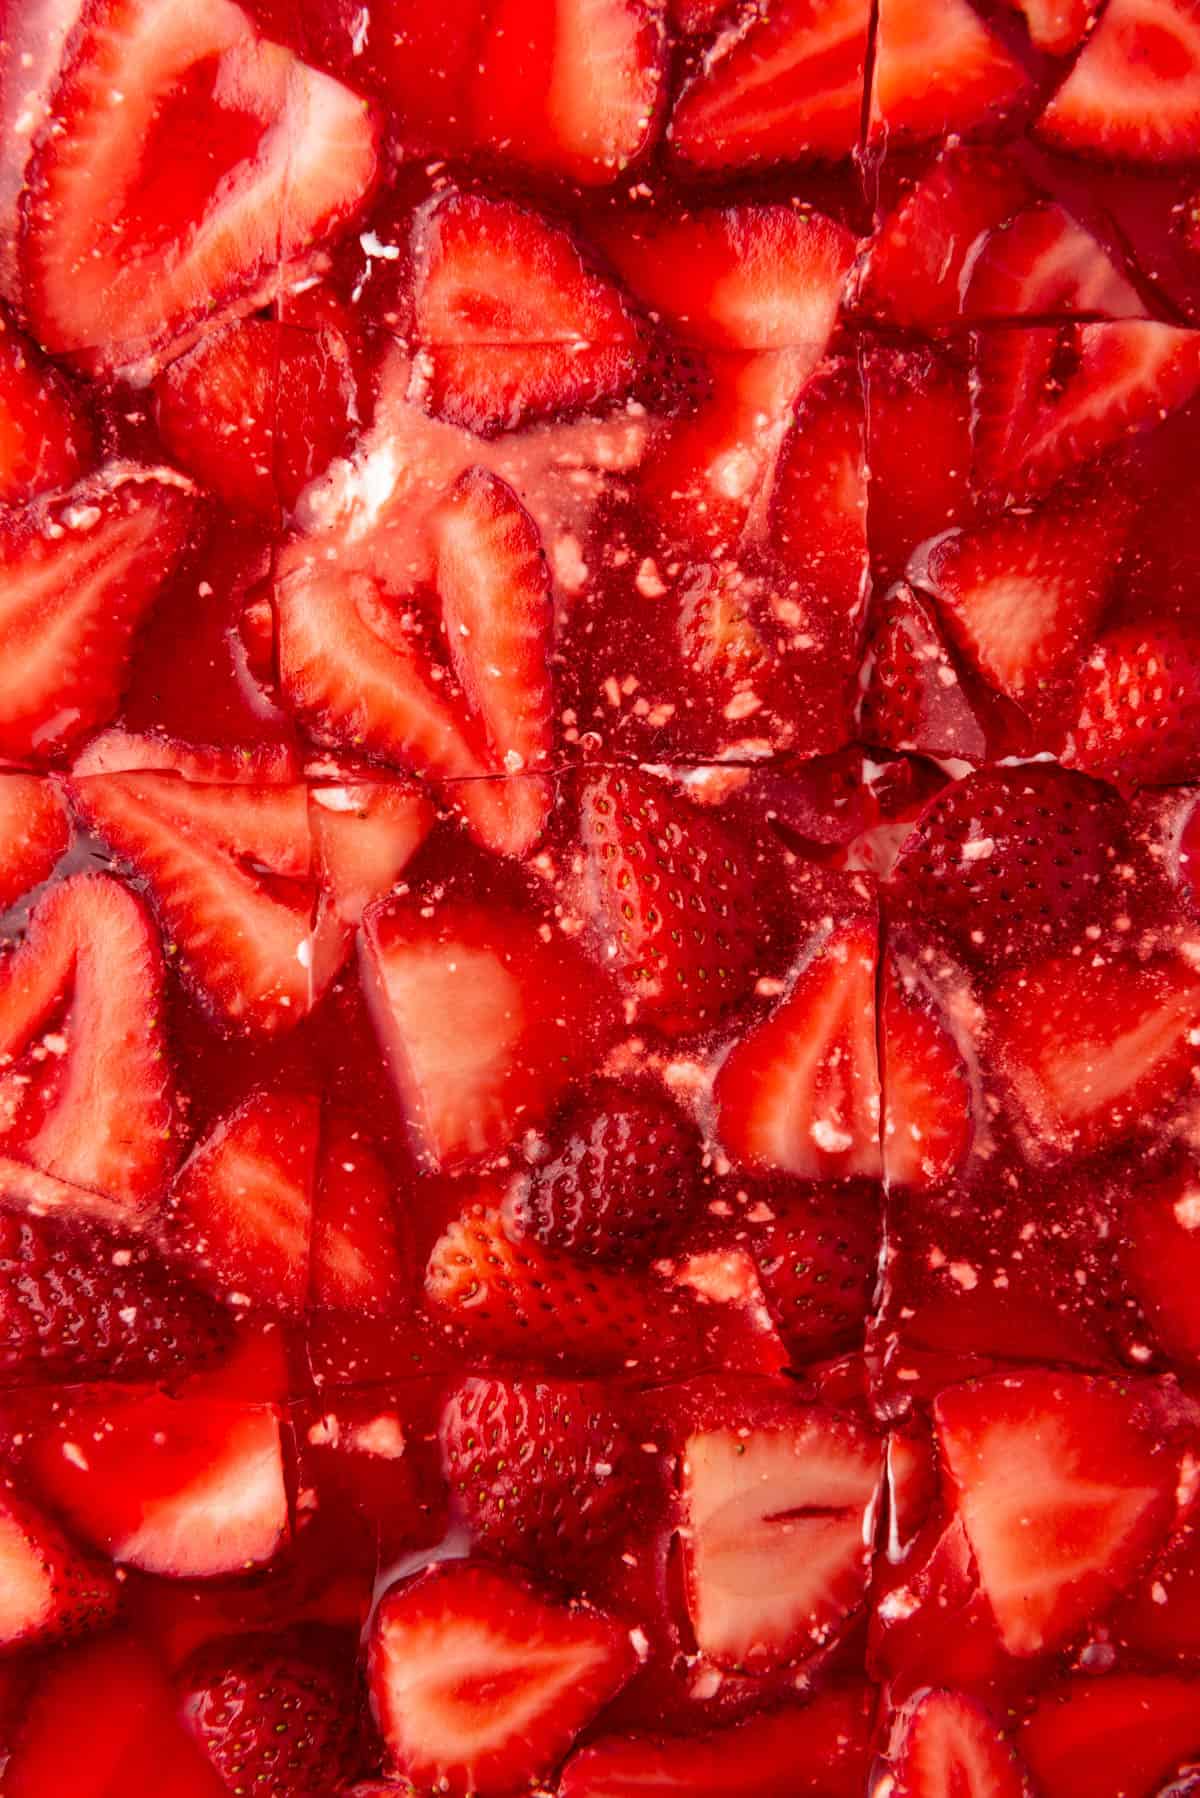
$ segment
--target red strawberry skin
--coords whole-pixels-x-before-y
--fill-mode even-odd
[[[763,1203],[773,1215],[755,1228],[749,1240],[765,1296],[783,1338],[794,1358],[803,1361],[854,1343],[865,1326],[875,1284],[880,1245],[881,1223],[877,1191],[863,1182],[766,1193]]]
[[[1200,773],[1200,640],[1193,633],[1166,623],[1158,628],[1126,625],[1099,638],[1080,673],[1076,691],[1077,713],[1067,759],[1082,770],[1126,786],[1188,780]]]

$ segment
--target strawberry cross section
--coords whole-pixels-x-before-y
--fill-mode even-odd
[[[1185,1798],[1200,1786],[1200,14],[1196,0],[377,0],[13,0],[0,10],[0,1787],[14,1798],[929,1798]]]

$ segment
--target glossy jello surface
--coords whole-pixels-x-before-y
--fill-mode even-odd
[[[9,0],[0,7],[0,1791],[36,1798],[1183,1798],[1200,1784],[1200,7],[1190,0],[194,0]]]

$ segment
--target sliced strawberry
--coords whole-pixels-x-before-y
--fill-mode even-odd
[[[973,319],[1055,318],[1072,314],[1093,315],[1108,319],[1139,318],[1146,312],[1142,300],[1104,246],[1059,205],[1046,202],[1032,206],[990,231],[973,259],[962,310]]]
[[[895,588],[871,643],[867,660],[868,677],[861,710],[861,729],[867,741],[892,749],[947,755],[970,762],[983,761],[989,748],[986,722],[973,703],[926,604],[906,585]]]
[[[1188,780],[1200,773],[1200,640],[1190,628],[1165,623],[1160,626],[1124,625],[1101,636],[1077,677],[1075,721],[1066,759],[1084,771],[1126,785]]]
[[[372,1621],[368,1669],[373,1708],[395,1772],[458,1798],[494,1798],[532,1784],[555,1767],[582,1728],[627,1682],[637,1663],[627,1632],[603,1615],[583,1607],[555,1604],[500,1570],[451,1560],[427,1571],[413,1583],[395,1585],[383,1594]]]
[[[310,1303],[318,1309],[334,1309],[381,1317],[396,1313],[406,1293],[404,1244],[394,1181],[363,1132],[336,1115],[324,1119],[312,1209]]]
[[[545,768],[553,751],[553,697],[549,670],[553,617],[549,572],[537,529],[509,486],[489,471],[478,467],[466,470],[433,513],[430,526],[435,544],[435,577],[450,660],[461,685],[487,734],[491,772],[511,775]]]
[[[480,55],[473,95],[473,123],[477,140],[504,157],[591,187],[614,183],[644,153],[657,133],[664,76],[664,32],[661,12],[645,0],[497,0],[488,13],[488,33]]]
[[[210,1763],[230,1789],[255,1788],[267,1798],[306,1798],[317,1791],[334,1790],[341,1777],[354,1771],[361,1756],[357,1741],[351,1656],[338,1655],[337,1644],[310,1633],[246,1635],[206,1644],[177,1676],[182,1720]]]
[[[781,205],[742,205],[689,211],[677,217],[623,218],[603,238],[608,254],[642,305],[668,323],[679,342],[717,349],[750,351],[781,350],[804,344],[822,351],[832,331],[854,250],[854,239],[844,227],[818,212]]]
[[[1024,496],[1048,489],[1064,472],[1097,456],[1132,432],[1151,426],[1192,397],[1200,383],[1200,345],[1194,332],[1146,320],[983,332],[976,342],[975,466],[985,482]]]
[[[109,1202],[116,1211],[136,1220],[160,1191],[172,1160],[172,1080],[162,1038],[162,961],[158,942],[140,902],[116,881],[102,875],[76,875],[49,889],[35,906],[24,940],[0,964],[0,1144],[7,1155]]]
[[[881,1459],[878,1443],[849,1418],[815,1405],[775,1424],[703,1429],[687,1437],[682,1458],[683,1553],[688,1611],[699,1649],[721,1666],[761,1671],[799,1660],[830,1640],[864,1596],[871,1561],[863,1533],[880,1489]]]
[[[1030,1798],[1030,1783],[1017,1757],[985,1708],[958,1691],[934,1690],[923,1693],[906,1705],[894,1723],[888,1754],[897,1792],[909,1798]]]
[[[763,1293],[782,1338],[794,1360],[805,1361],[861,1340],[876,1283],[880,1248],[881,1222],[876,1192],[870,1187],[825,1185],[814,1190],[772,1193],[761,1202],[771,1217],[756,1222],[747,1239],[755,1261]]]
[[[493,1554],[578,1580],[583,1559],[605,1548],[617,1533],[628,1528],[642,1473],[640,1451],[599,1391],[575,1382],[470,1377],[449,1395],[441,1416],[440,1433],[446,1478],[476,1542]]]
[[[296,1315],[302,1310],[308,1289],[314,1182],[319,1128],[319,1105],[310,1095],[263,1089],[253,1092],[235,1111],[220,1120],[181,1167],[169,1197],[166,1224],[169,1242],[205,1286],[235,1306],[260,1305]]]
[[[1008,0],[1024,17],[1032,42],[1040,49],[1050,54],[1066,55],[1086,37],[1098,8],[1098,0]]]
[[[72,485],[92,456],[92,432],[76,398],[61,376],[30,342],[0,314],[0,504],[21,504],[43,493]]]
[[[270,519],[294,504],[302,489],[347,447],[355,401],[349,360],[338,355],[332,333],[295,329],[264,317],[232,322],[204,337],[195,348],[166,366],[155,381],[155,410],[159,431],[169,451],[200,481],[230,505]]]
[[[940,1016],[916,969],[889,956],[885,970],[882,1005],[881,1076],[883,1095],[883,1170],[889,1186],[934,1187],[953,1174],[966,1158],[972,1137],[972,1102],[967,1066],[947,1022]]]
[[[968,519],[972,509],[970,489],[971,446],[968,384],[965,369],[929,349],[872,345],[865,354],[864,369],[868,470],[867,519],[874,581],[884,587],[903,576],[912,557],[927,540]]]
[[[390,891],[434,824],[434,808],[430,798],[413,783],[397,778],[386,781],[357,779],[351,772],[344,781],[310,786],[308,797],[309,826],[320,883],[318,911],[313,933],[313,992],[323,992],[348,955],[355,931],[368,904]]]
[[[556,1154],[541,1163],[518,1187],[508,1217],[519,1235],[532,1235],[547,1246],[573,1255],[628,1264],[649,1259],[688,1229],[701,1200],[701,1146],[696,1132],[676,1107],[653,1091],[598,1085],[564,1118]]]
[[[724,826],[661,783],[637,772],[599,774],[584,786],[580,802],[584,857],[582,899],[601,937],[605,956],[640,1014],[669,1034],[681,1034],[713,1023],[748,990],[761,920],[743,847]]]
[[[1132,1192],[1124,1217],[1120,1246],[1121,1261],[1131,1288],[1156,1339],[1174,1360],[1189,1364],[1200,1363],[1200,1320],[1194,1300],[1200,1265],[1200,1187],[1189,1172],[1162,1183]]]
[[[31,148],[48,120],[52,95],[62,61],[65,43],[78,23],[84,0],[30,0],[30,4],[6,10],[3,40],[0,44],[0,133],[7,148],[0,170],[0,291],[7,302],[17,304],[20,288],[17,254],[22,195]]]
[[[880,1095],[875,1036],[875,932],[863,924],[842,925],[819,943],[774,1011],[736,1043],[718,1069],[714,1089],[720,1139],[728,1151],[742,1163],[806,1178],[827,1179],[852,1175],[879,1176]]]
[[[1200,24],[1190,0],[1111,0],[1059,90],[1054,94],[1038,122],[1038,133],[1053,146],[1128,162],[1156,164],[1188,161],[1200,151],[1200,120],[1190,98],[1195,80],[1200,74]]]
[[[911,187],[882,224],[859,271],[857,296],[860,306],[893,324],[928,327],[959,320],[975,251],[984,234],[1011,217],[1029,200],[1029,186],[1008,156],[986,148],[951,146],[941,154],[927,173]]]
[[[0,625],[5,644],[5,669],[0,685],[0,755],[39,760],[66,751],[116,711],[135,632],[182,553],[194,509],[191,484],[169,472],[113,463],[104,473],[69,491],[8,515],[0,528],[0,568],[3,572]]]
[[[591,1064],[598,1011],[605,1009],[599,983],[565,938],[542,933],[537,917],[503,906],[451,898],[432,908],[408,901],[373,907],[364,918],[363,965],[375,1028],[404,1103],[416,1149],[426,1165],[445,1169],[508,1146],[519,1134],[540,1124],[575,1071]]]
[[[30,774],[0,773],[0,911],[6,909],[47,878],[67,847],[70,837],[70,824],[60,792],[52,782]]]
[[[187,780],[203,784],[266,786],[291,784],[297,773],[296,759],[290,743],[265,741],[250,744],[198,746],[151,732],[138,732],[115,727],[94,735],[72,764],[73,776],[108,775],[140,771],[177,773]]]
[[[1123,1794],[1157,1792],[1182,1763],[1200,1756],[1200,1679],[1117,1671],[1100,1680],[1076,1676],[1046,1688],[1019,1733],[1019,1745],[1036,1778],[1038,1792],[1049,1798],[1123,1798]]]
[[[639,1798],[649,1790],[690,1798],[776,1798],[784,1790],[794,1798],[861,1798],[868,1781],[871,1695],[865,1686],[836,1686],[826,1689],[803,1706],[777,1709],[717,1731],[690,1736],[648,1739],[604,1737],[577,1752],[567,1763],[559,1790],[562,1798]]]
[[[842,0],[817,8],[808,0],[787,0],[768,14],[749,14],[743,28],[719,43],[713,55],[685,85],[675,105],[669,130],[670,143],[678,159],[698,169],[718,169],[785,160],[847,157],[858,145],[871,7],[866,0]]]
[[[80,1535],[120,1563],[151,1573],[190,1579],[237,1573],[269,1561],[288,1537],[289,1520],[284,1478],[282,1422],[276,1409],[204,1398],[171,1399],[160,1393],[107,1387],[82,1389],[48,1421],[23,1451],[33,1484]]]
[[[1161,957],[1144,965],[1097,956],[1093,961],[1064,957],[1040,962],[1026,974],[1011,973],[994,992],[991,1007],[998,1058],[1013,1085],[1026,1118],[1039,1141],[1049,1150],[1084,1152],[1120,1141],[1139,1131],[1173,1103],[1195,1078],[1197,1029],[1200,1025],[1200,978],[1188,962]]]
[[[1061,692],[1062,682],[1074,675],[1110,592],[1128,527],[1128,512],[1107,498],[1068,496],[1034,511],[1014,511],[933,541],[914,568],[913,579],[934,593],[947,627],[970,664],[997,690],[1035,714]]]
[[[414,235],[414,329],[430,360],[431,400],[439,415],[479,433],[515,428],[534,419],[593,408],[623,397],[636,377],[641,357],[638,328],[614,284],[587,266],[567,232],[540,215],[508,201],[451,192],[418,217]]]
[[[256,35],[248,16],[230,0],[180,9],[173,0],[103,0],[74,35],[52,105],[55,126],[41,134],[30,171],[21,250],[25,297],[39,340],[53,353],[71,353],[91,368],[107,370],[184,344],[217,313],[251,309],[276,280],[277,264],[307,252],[315,241],[354,214],[375,178],[374,128],[363,104],[349,90]],[[203,158],[191,153],[199,135],[209,149]]]
[[[219,1311],[185,1281],[172,1272],[145,1243],[83,1223],[50,1216],[0,1213],[0,1384],[13,1385],[44,1379],[168,1377],[220,1357],[228,1346],[229,1330]]]
[[[305,789],[300,786],[253,787],[189,781],[168,773],[128,773],[74,780],[72,795],[85,820],[147,881],[159,915],[178,948],[183,974],[209,1007],[235,1028],[272,1032],[294,1026],[310,1005],[311,852]]]
[[[1032,90],[1028,75],[985,25],[968,0],[940,0],[935,17],[920,0],[879,0],[870,106],[870,137],[884,140],[893,136],[932,138],[964,132],[981,125],[994,125]]]
[[[1077,1374],[1034,1371],[945,1389],[934,1404],[938,1441],[978,1569],[979,1578],[1009,1653],[1027,1656],[1062,1645],[1083,1624],[1109,1606],[1166,1530],[1174,1503],[1177,1465],[1156,1440],[1155,1422],[1126,1388]]]
[[[0,1593],[0,1640],[6,1648],[42,1645],[105,1627],[118,1607],[119,1591],[108,1569],[85,1558],[51,1520],[23,1499],[7,1483],[0,1487]]]

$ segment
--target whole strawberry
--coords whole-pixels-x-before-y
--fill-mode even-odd
[[[876,1278],[880,1241],[880,1216],[874,1188],[860,1182],[797,1188],[767,1200],[772,1215],[749,1240],[766,1300],[791,1355],[806,1360],[849,1343],[864,1329]]]

